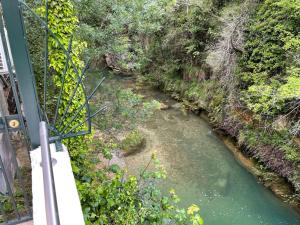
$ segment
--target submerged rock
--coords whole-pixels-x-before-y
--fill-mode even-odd
[[[113,165],[117,165],[122,169],[124,169],[126,167],[126,163],[125,163],[124,159],[123,159],[119,156],[119,152],[117,151],[112,153],[112,158],[108,163],[109,166]]]
[[[180,103],[176,103],[172,105],[172,108],[177,109],[181,109],[182,108],[182,104]]]
[[[225,196],[228,194],[229,188],[230,178],[230,174],[231,173],[227,172],[225,173],[224,174],[224,175],[218,178],[214,185],[214,188],[220,195]]]
[[[223,178],[219,178],[221,179],[218,179],[216,183],[218,187],[223,188],[225,188],[226,187],[228,182],[227,179]]]
[[[170,108],[170,106],[163,103],[160,103],[160,105],[159,109],[162,110],[166,110]]]

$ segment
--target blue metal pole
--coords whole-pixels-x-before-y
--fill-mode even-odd
[[[22,101],[24,108],[24,112],[27,124],[29,137],[31,142],[32,147],[34,148],[40,145],[39,134],[39,127],[40,117],[39,113],[38,100],[36,90],[35,81],[29,54],[25,37],[25,32],[23,22],[23,18],[22,14],[18,0],[2,0],[1,2],[5,24],[8,35],[9,42],[13,60],[14,67],[19,86]]]

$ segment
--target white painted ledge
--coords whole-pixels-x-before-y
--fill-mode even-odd
[[[20,225],[34,225],[33,222],[34,221],[28,221],[23,223],[17,224]]]
[[[50,146],[51,150],[51,156],[56,162],[53,166],[53,170],[55,183],[56,193],[60,222],[61,225],[84,225],[83,215],[77,190],[71,166],[70,159],[68,152],[65,146],[62,148],[65,149],[61,152],[56,152],[55,145],[51,144]],[[43,176],[41,164],[41,150],[42,149],[38,148],[30,152],[31,159],[32,171],[32,183],[33,205],[33,217],[34,225],[47,225],[46,220],[45,204],[43,182]]]

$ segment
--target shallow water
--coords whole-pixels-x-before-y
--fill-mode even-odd
[[[162,189],[165,191],[174,188],[181,199],[182,206],[188,206],[193,203],[198,204],[201,208],[201,215],[205,221],[205,225],[300,225],[300,215],[279,200],[268,190],[258,183],[256,179],[241,166],[235,160],[232,154],[223,143],[213,132],[209,125],[203,120],[197,116],[192,114],[185,115],[179,110],[171,109],[157,112],[151,120],[141,126],[141,130],[147,135],[147,147],[141,152],[126,158],[129,172],[134,173],[148,162],[153,152],[156,152],[158,157],[168,173],[167,179],[161,183]]]

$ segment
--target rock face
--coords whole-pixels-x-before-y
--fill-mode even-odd
[[[273,128],[277,131],[281,131],[285,130],[288,126],[288,122],[286,118],[283,116],[278,117],[276,120],[275,120],[273,124]]]
[[[106,65],[116,73],[116,74],[126,76],[132,76],[133,64],[134,63],[128,62],[127,65],[128,68],[127,68],[122,67],[119,63],[120,59],[121,61],[123,57],[122,55],[118,55],[107,53],[109,54],[105,54],[105,59]]]

